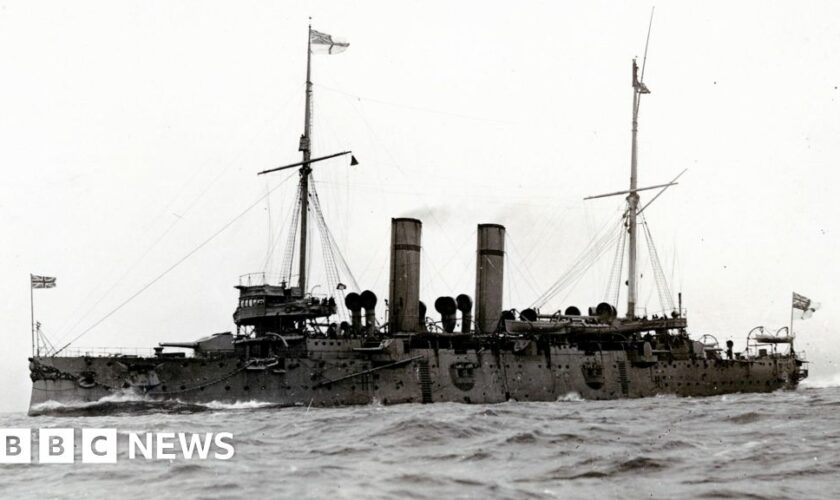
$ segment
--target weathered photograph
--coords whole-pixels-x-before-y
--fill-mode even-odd
[[[840,168],[840,4],[825,2],[443,2],[11,0],[0,5],[0,211],[4,344],[0,358],[0,488],[9,499],[147,497],[214,498],[836,498],[840,491],[840,349],[837,338],[840,228],[836,197]]]

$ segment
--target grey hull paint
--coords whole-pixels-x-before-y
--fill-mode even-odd
[[[404,353],[399,342],[380,352],[359,352],[360,340],[306,340],[306,356],[286,358],[276,365],[247,362],[236,354],[187,358],[133,357],[34,357],[31,364],[33,383],[30,410],[37,412],[40,404],[50,401],[62,403],[94,402],[111,395],[138,394],[154,400],[174,400],[199,403],[215,402],[261,401],[282,405],[340,406],[378,402],[385,404],[432,402],[497,403],[512,399],[519,401],[555,401],[573,392],[585,399],[637,398],[666,394],[685,396],[706,396],[739,392],[764,392],[796,387],[798,367],[794,356],[770,356],[745,360],[690,359],[632,363],[624,350],[587,353],[575,347],[553,346],[541,353],[531,346],[520,351],[479,351],[457,352],[452,349],[413,349]]]

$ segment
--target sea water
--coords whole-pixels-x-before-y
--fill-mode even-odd
[[[492,405],[440,404],[381,405],[335,408],[279,408],[256,401],[227,404],[154,403],[135,398],[115,398],[81,406],[43,405],[44,415],[32,417],[21,413],[0,414],[2,428],[117,428],[119,435],[117,464],[41,464],[33,442],[33,464],[0,465],[0,497],[5,498],[131,498],[135,499],[240,498],[512,498],[840,498],[840,387],[805,386],[793,391],[692,398],[667,396],[632,400],[586,401],[572,393],[555,402],[529,403],[511,401]],[[235,455],[231,460],[177,458],[173,460],[128,459],[127,433],[232,433]]]

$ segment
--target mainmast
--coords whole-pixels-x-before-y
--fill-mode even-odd
[[[638,117],[641,95],[649,93],[648,89],[639,79],[637,62],[634,58],[632,66],[633,84],[633,94],[631,156],[630,190],[627,199],[628,204],[627,213],[628,220],[627,227],[629,234],[628,265],[628,295],[627,318],[632,320],[635,316],[635,309],[637,298],[637,275],[636,271],[637,261],[637,223],[638,207],[640,198],[637,189],[637,151]]]
[[[304,132],[301,137],[299,149],[302,153],[302,165],[300,169],[300,234],[299,277],[298,283],[302,293],[306,294],[307,254],[307,241],[308,231],[307,226],[309,199],[309,189],[308,185],[311,168],[310,164],[311,156],[311,101],[312,93],[311,70],[311,58],[312,52],[311,48],[312,30],[310,23],[308,30],[306,85]]]
[[[627,318],[632,320],[635,316],[635,310],[638,288],[637,279],[637,222],[639,199],[637,184],[637,151],[638,117],[641,95],[650,93],[643,81],[654,11],[652,7],[645,47],[641,75],[639,75],[639,68],[634,58],[632,65],[633,106],[632,112],[631,157],[630,191],[627,197],[628,207],[628,228],[629,236],[628,265],[628,297]]]
[[[642,95],[651,93],[644,82],[644,74],[653,17],[652,9],[641,72],[635,58],[632,62],[632,85],[633,89],[631,139],[630,184],[629,189],[597,195],[585,197],[586,200],[622,195],[626,195],[627,208],[624,214],[626,230],[629,234],[629,246],[627,250],[628,272],[627,286],[628,290],[626,318],[632,320],[636,318],[636,308],[638,296],[637,256],[638,248],[638,216],[669,187],[678,184],[676,182],[685,170],[679,174],[669,183],[638,188],[638,120],[640,103]],[[649,232],[645,227],[645,235],[648,241],[652,266],[663,309],[675,309]],[[543,306],[565,285],[561,285],[568,275],[564,275],[554,286],[534,303],[537,308]],[[623,236],[618,242],[617,255],[613,270],[619,281],[622,275],[619,263],[623,258],[624,242]],[[659,192],[640,208],[640,199],[639,192],[659,188]],[[677,309],[676,314],[682,314]]]

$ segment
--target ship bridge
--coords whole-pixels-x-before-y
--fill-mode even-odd
[[[300,327],[300,322],[328,316],[336,313],[336,304],[333,298],[321,297],[306,293],[299,287],[290,287],[277,276],[273,276],[266,273],[253,273],[240,276],[239,283],[235,288],[240,292],[238,305],[233,316],[234,322],[239,326],[254,326],[256,333],[288,331]]]

